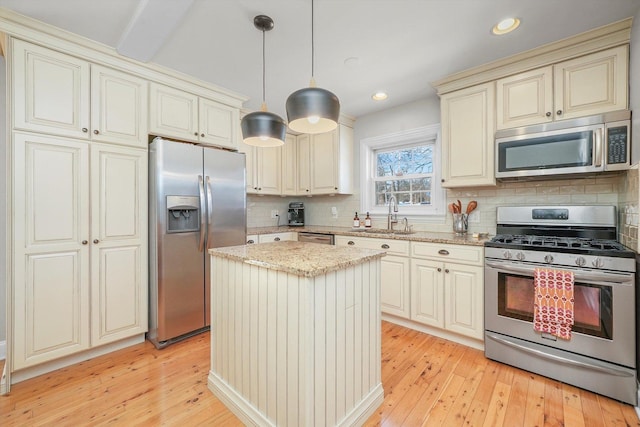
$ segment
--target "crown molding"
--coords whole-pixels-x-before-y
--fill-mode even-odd
[[[632,20],[634,19],[630,17],[574,36],[557,41],[495,61],[465,70],[451,75],[431,83],[439,96],[443,94],[479,84],[484,83],[529,70],[549,65],[595,52],[630,43]]]
[[[152,63],[144,63],[118,54],[114,48],[20,14],[5,8],[0,8],[0,31],[10,36],[44,46],[51,49],[125,72],[138,75],[144,78],[202,96],[239,109],[248,97],[174,70]],[[8,49],[2,49],[5,54]]]

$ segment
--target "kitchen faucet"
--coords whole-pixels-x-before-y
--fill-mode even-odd
[[[397,224],[398,223],[397,216],[398,208],[397,201],[394,195],[390,195],[389,200],[389,205],[388,218],[387,229],[389,230],[393,230],[393,224]],[[392,215],[392,202],[393,204],[393,211],[394,213]]]

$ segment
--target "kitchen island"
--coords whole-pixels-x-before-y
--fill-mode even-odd
[[[384,400],[381,378],[380,260],[385,251],[295,242],[278,242],[210,249],[212,266],[211,285],[211,368],[208,378],[208,388],[247,425],[306,426],[361,425]]]

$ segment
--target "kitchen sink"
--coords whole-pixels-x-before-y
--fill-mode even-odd
[[[366,234],[367,233],[384,234],[405,235],[413,234],[416,232],[414,231],[403,231],[399,230],[381,229],[365,229]]]

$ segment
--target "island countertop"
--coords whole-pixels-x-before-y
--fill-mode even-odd
[[[209,253],[214,256],[240,261],[274,270],[281,271],[300,276],[311,277],[342,269],[384,256],[386,251],[347,247],[292,241],[277,242],[245,245],[210,249]]]

